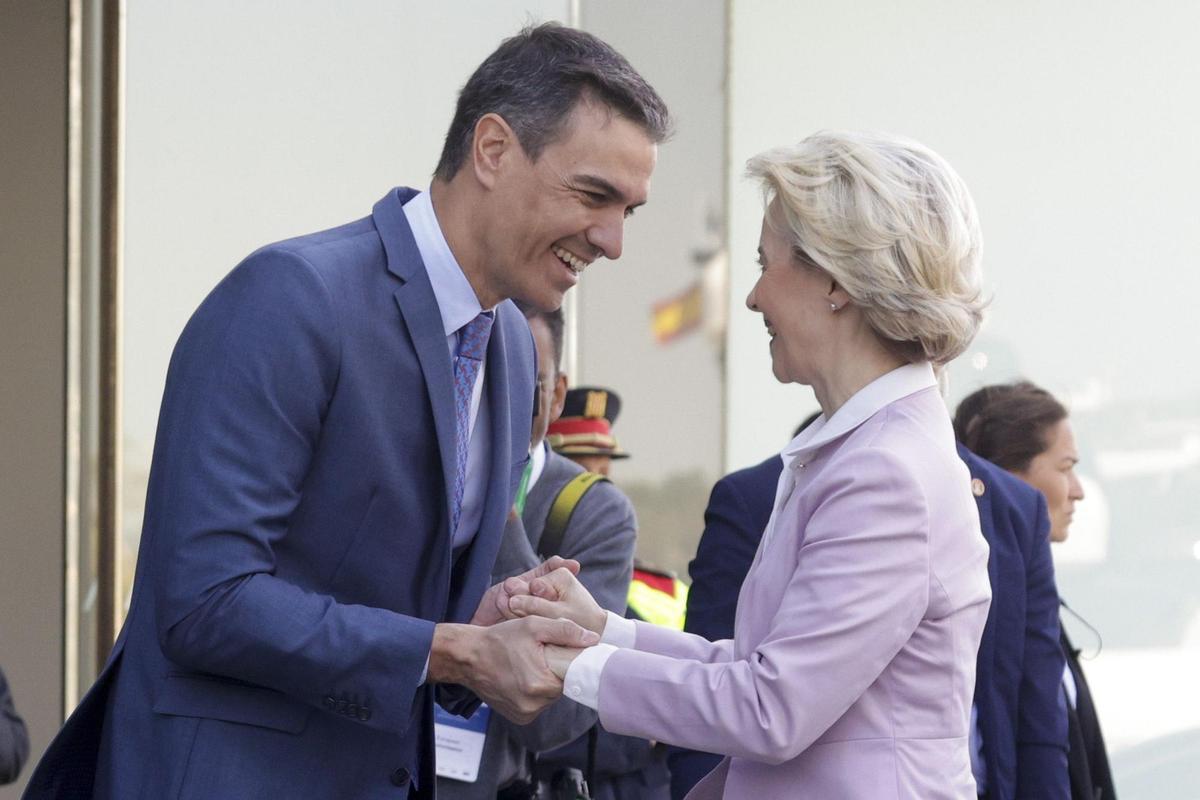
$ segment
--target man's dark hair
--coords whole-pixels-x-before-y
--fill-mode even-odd
[[[497,113],[511,126],[527,156],[536,162],[545,147],[557,139],[577,102],[585,92],[620,115],[641,126],[653,142],[661,142],[669,133],[670,123],[667,108],[657,93],[616,50],[591,34],[555,23],[530,26],[505,41],[479,66],[462,89],[434,177],[448,182],[457,174],[470,150],[476,123],[487,113]]]
[[[528,321],[538,319],[545,323],[550,333],[554,350],[554,361],[556,372],[561,372],[561,365],[563,352],[564,334],[564,317],[561,307],[550,312],[545,312],[521,301],[513,300]]]
[[[1027,469],[1033,459],[1049,447],[1051,428],[1068,416],[1066,408],[1047,391],[1028,381],[1021,381],[1009,384],[996,384],[982,388],[963,399],[956,409],[953,424],[956,437],[970,451],[1010,472],[1021,472]]]

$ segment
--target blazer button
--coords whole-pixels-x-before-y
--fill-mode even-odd
[[[336,707],[337,703],[336,699],[332,696],[326,696],[323,700],[323,704],[326,709],[333,711]]]
[[[371,717],[371,709],[366,706],[360,706],[358,713],[358,719],[364,722],[368,721]]]
[[[402,787],[408,784],[410,777],[410,772],[405,768],[401,767],[396,769],[391,773],[390,778],[391,783],[398,787]]]
[[[357,718],[359,710],[358,704],[354,703],[350,703],[347,708],[346,712],[347,716]]]

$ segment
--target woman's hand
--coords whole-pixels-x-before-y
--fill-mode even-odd
[[[588,630],[602,635],[607,621],[607,614],[596,602],[587,590],[577,579],[575,573],[566,568],[561,568],[529,580],[529,593],[509,597],[508,608],[518,616],[541,616],[551,618],[566,618]]]
[[[567,671],[574,660],[582,651],[581,649],[548,644],[544,648],[544,655],[547,666],[560,681],[565,681]]]
[[[553,556],[540,565],[520,575],[508,578],[489,588],[484,594],[470,623],[474,625],[489,626],[505,620],[527,615],[514,613],[511,607],[512,597],[528,594],[530,590],[530,582],[556,571],[561,571],[573,577],[580,569],[579,561]]]

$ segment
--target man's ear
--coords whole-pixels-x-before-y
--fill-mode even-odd
[[[473,168],[478,181],[489,190],[494,186],[507,154],[518,146],[515,133],[502,117],[494,113],[488,113],[481,117],[475,127],[471,150]]]
[[[568,384],[568,378],[565,373],[559,372],[555,379],[549,418],[549,422],[554,422],[560,417],[563,411]]]

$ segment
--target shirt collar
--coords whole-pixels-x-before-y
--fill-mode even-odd
[[[530,452],[530,475],[526,490],[527,492],[531,490],[543,473],[547,458],[547,452],[548,444],[544,440]]]
[[[420,255],[425,265],[440,312],[445,334],[451,336],[472,320],[483,310],[474,291],[449,247],[435,213],[429,190],[417,194],[404,204],[403,209],[409,224]]]
[[[930,362],[920,362],[901,366],[879,377],[858,391],[828,419],[823,415],[798,434],[781,454],[785,467],[809,461],[821,447],[853,430],[887,405],[917,392],[938,385]]]

